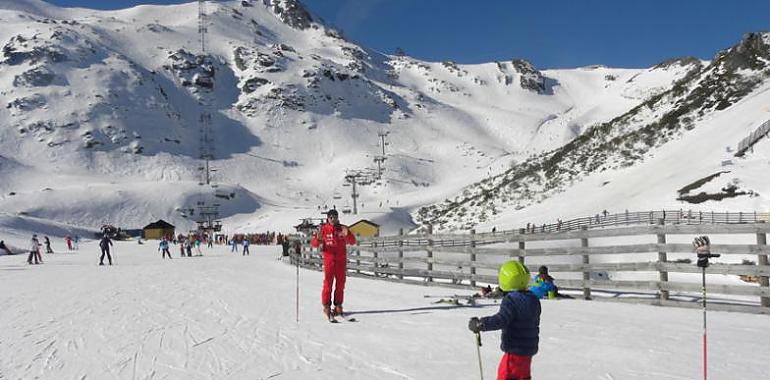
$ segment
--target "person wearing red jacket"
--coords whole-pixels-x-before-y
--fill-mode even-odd
[[[339,216],[337,210],[332,209],[327,212],[327,222],[321,226],[318,232],[311,240],[311,246],[315,248],[320,247],[323,257],[324,280],[321,295],[321,301],[326,318],[330,318],[334,315],[343,315],[344,290],[346,279],[347,253],[346,245],[356,244],[356,239],[354,235],[346,226],[339,223]],[[331,307],[333,282],[337,283],[334,289],[334,311],[332,315]]]

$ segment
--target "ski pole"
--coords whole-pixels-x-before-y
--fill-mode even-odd
[[[299,322],[299,260],[300,254],[297,254],[295,258],[296,266],[296,316],[296,320],[298,324]]]
[[[480,379],[482,380],[484,379],[483,374],[482,363],[480,351],[480,347],[482,346],[480,333],[476,332],[475,334],[476,338],[476,342],[477,354],[479,365],[480,375]]]
[[[704,380],[707,380],[707,327],[707,302],[706,279],[706,269],[709,265],[709,259],[711,258],[720,257],[720,254],[712,254],[710,251],[710,239],[706,236],[695,237],[693,243],[698,259],[697,266],[702,268],[702,289],[703,323],[703,376]]]
[[[707,323],[707,303],[706,298],[705,265],[702,269],[702,301],[703,307],[703,376],[704,380],[707,380]]]

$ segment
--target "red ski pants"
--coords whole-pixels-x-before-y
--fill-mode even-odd
[[[531,380],[531,364],[532,356],[522,356],[509,353],[505,353],[502,358],[499,365],[497,380]]]
[[[324,281],[321,296],[321,303],[324,305],[331,305],[331,297],[333,282],[337,282],[334,291],[334,305],[342,305],[344,300],[344,292],[346,277],[346,267],[347,263],[346,254],[336,254],[324,252],[323,257]]]

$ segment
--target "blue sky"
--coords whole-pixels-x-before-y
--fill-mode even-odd
[[[461,63],[475,63],[524,58],[539,68],[565,68],[599,64],[615,67],[648,67],[669,58],[687,56],[709,59],[719,50],[732,46],[747,32],[770,30],[770,0],[443,0],[301,0],[312,13],[344,32],[346,37],[364,46],[391,54],[399,47],[411,56],[428,61],[452,60]],[[164,4],[189,2],[176,0],[46,0],[52,4],[103,9],[125,8],[138,4]]]

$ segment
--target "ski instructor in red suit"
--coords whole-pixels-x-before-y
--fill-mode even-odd
[[[337,210],[332,209],[327,212],[327,222],[321,226],[318,233],[311,240],[311,246],[315,248],[321,247],[323,258],[324,279],[321,297],[325,317],[329,318],[333,315],[342,315],[343,311],[342,305],[344,300],[344,290],[346,278],[347,254],[346,245],[356,244],[356,238],[347,226],[340,224]],[[337,282],[334,291],[334,310],[332,315],[331,300],[333,282]]]

